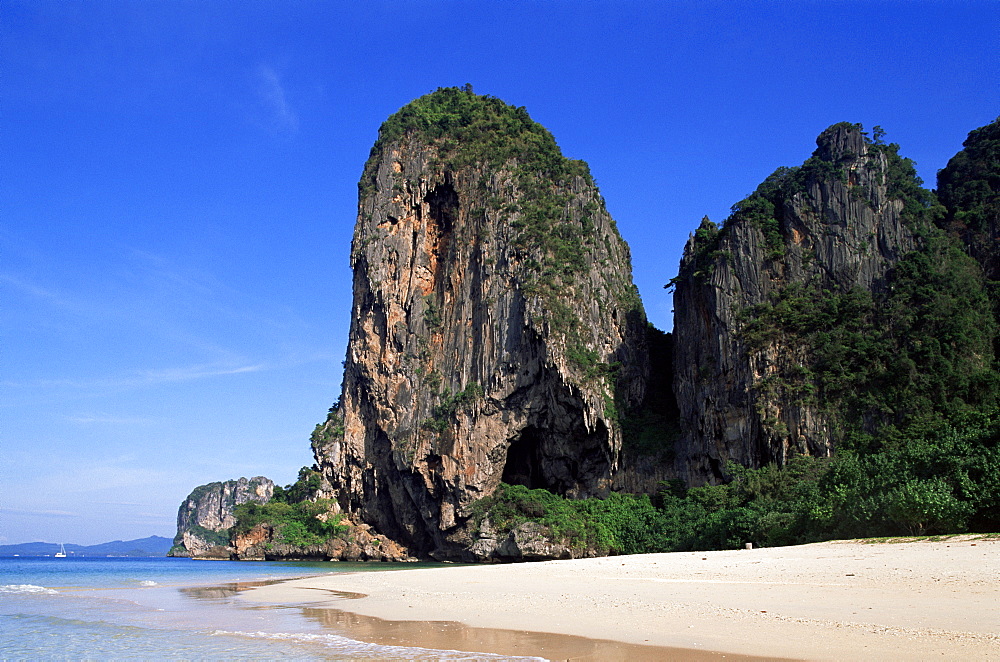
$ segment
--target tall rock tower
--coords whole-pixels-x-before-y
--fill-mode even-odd
[[[464,525],[473,502],[492,493],[501,481],[578,497],[606,494],[618,465],[621,446],[617,409],[635,405],[643,395],[645,375],[644,313],[631,277],[630,256],[584,163],[564,158],[551,135],[523,110],[466,89],[447,88],[415,100],[384,122],[359,184],[359,211],[352,247],[354,304],[341,400],[312,438],[315,456],[342,511],[364,521],[416,552],[451,557],[470,542]]]
[[[918,245],[917,234],[922,205],[910,164],[896,155],[895,148],[868,139],[859,125],[840,123],[820,134],[814,154],[802,167],[779,169],[745,200],[734,206],[734,212],[721,229],[706,219],[687,244],[675,285],[675,392],[681,413],[682,436],[676,447],[676,471],[692,484],[723,480],[726,460],[756,467],[797,454],[830,455],[839,431],[835,381],[817,379],[817,350],[823,325],[849,332],[887,289],[892,266]]]

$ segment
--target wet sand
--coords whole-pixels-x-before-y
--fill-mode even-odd
[[[1000,541],[957,537],[948,540],[892,543],[833,542],[782,548],[645,555],[497,566],[448,566],[382,573],[337,574],[286,582],[241,593],[242,600],[304,607],[307,615],[330,625],[349,626],[355,638],[391,643],[565,659],[682,659],[680,650],[770,658],[815,659],[1000,659]],[[560,642],[524,632],[588,638]],[[523,634],[485,632],[478,629],[515,631]],[[516,639],[516,650],[501,648]],[[626,651],[621,644],[640,647]]]

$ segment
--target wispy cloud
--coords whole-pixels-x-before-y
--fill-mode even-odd
[[[5,508],[0,508],[0,513],[46,517],[69,518],[77,518],[81,516],[79,513],[67,511],[59,510],[31,509]]]
[[[99,413],[97,414],[82,414],[67,416],[65,419],[72,423],[91,425],[89,424],[118,425],[149,425],[155,423],[157,420],[147,417],[116,416]]]
[[[258,85],[257,92],[263,106],[268,113],[274,126],[280,131],[294,133],[298,130],[298,117],[294,110],[288,102],[283,83],[279,74],[272,66],[262,65],[257,68],[257,81]]]
[[[60,305],[64,304],[61,296],[55,292],[10,274],[0,273],[0,282],[31,296],[36,298],[45,300]]]
[[[206,364],[145,371],[139,374],[142,383],[156,384],[181,381],[186,381],[219,376],[258,372],[267,369],[263,364],[234,366],[222,366],[215,364]]]
[[[159,385],[168,383],[190,381],[208,378],[259,372],[269,368],[264,364],[243,365],[219,364],[201,364],[142,371],[129,375],[91,380],[53,379],[41,379],[25,381],[4,380],[0,382],[0,386],[12,388],[72,388],[76,389],[99,388],[130,388]],[[84,417],[75,422],[129,422],[129,420],[114,421],[110,416],[106,421],[96,417]]]
[[[232,290],[221,282],[212,272],[180,264],[162,255],[136,247],[128,247],[126,255],[129,264],[133,267],[138,278],[146,280],[158,289],[169,289],[183,293],[187,296],[196,295],[211,297],[221,293],[231,294]]]

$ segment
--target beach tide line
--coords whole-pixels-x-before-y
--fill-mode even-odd
[[[369,643],[334,634],[289,633],[277,632],[253,632],[217,630],[210,634],[217,636],[237,636],[317,644],[321,644],[332,652],[342,654],[356,654],[360,653],[385,658],[415,660],[522,660],[526,662],[540,661],[544,662],[545,658],[533,657],[512,657],[504,655],[453,650],[395,646]]]

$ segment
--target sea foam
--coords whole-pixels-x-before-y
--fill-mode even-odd
[[[9,585],[0,585],[0,593],[31,594],[58,594],[58,591],[49,588],[28,584],[13,584]]]

